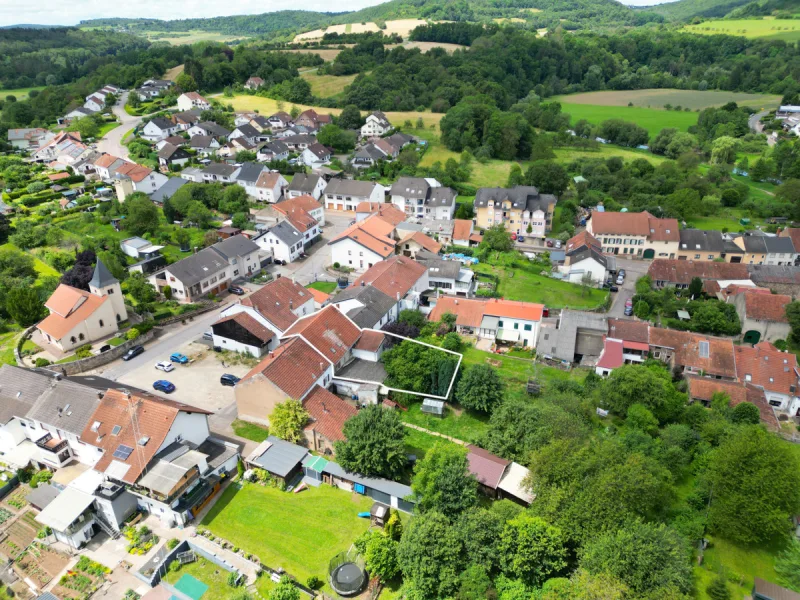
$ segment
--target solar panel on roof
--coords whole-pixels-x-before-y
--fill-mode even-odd
[[[113,458],[118,458],[122,460],[127,460],[127,459],[133,451],[133,448],[125,445],[119,445],[113,454]]]

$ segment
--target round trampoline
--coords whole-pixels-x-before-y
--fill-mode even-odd
[[[367,579],[367,575],[365,570],[363,561],[360,556],[345,552],[338,555],[331,560],[329,566],[329,574],[330,584],[336,593],[342,596],[349,596],[357,594],[361,591]]]

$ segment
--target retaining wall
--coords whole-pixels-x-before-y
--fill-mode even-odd
[[[49,365],[48,369],[69,376],[92,370],[107,364],[121,357],[129,349],[134,346],[143,344],[149,341],[155,337],[155,328],[141,335],[134,340],[130,340],[101,354],[67,363]]]

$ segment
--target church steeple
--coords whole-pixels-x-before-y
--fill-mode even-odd
[[[101,260],[97,259],[95,269],[92,278],[89,283],[90,288],[95,288],[100,289],[119,283],[117,279],[113,276]]]

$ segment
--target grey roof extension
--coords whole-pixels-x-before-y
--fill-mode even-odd
[[[325,194],[341,195],[346,196],[370,198],[376,184],[371,182],[353,180],[333,179],[328,184],[325,190]]]
[[[266,470],[280,477],[285,477],[303,461],[308,452],[305,448],[282,440],[274,436],[270,435],[267,440],[271,445],[259,456],[252,461]]]
[[[48,425],[54,426],[61,430],[80,436],[92,417],[100,402],[98,391],[84,385],[68,380],[57,381],[53,380],[53,385],[41,395],[28,412],[26,417]]]
[[[14,417],[25,417],[35,403],[44,392],[49,389],[54,380],[54,376],[49,376],[45,374],[10,365],[1,365],[0,370],[0,424],[5,424]]]
[[[722,252],[725,248],[725,241],[720,231],[710,231],[694,229],[682,229],[679,231],[680,239],[680,244],[679,248],[682,250],[693,251],[697,250],[705,252]]]
[[[270,232],[287,245],[292,246],[303,239],[303,237],[287,220],[282,220],[267,231]]]
[[[199,252],[170,265],[166,269],[186,286],[192,286],[222,270],[228,266],[228,262],[217,252],[211,246],[199,251]]]
[[[171,198],[177,190],[187,183],[187,180],[179,177],[170,177],[163,186],[153,193],[149,194],[150,199],[155,202],[162,204],[167,198]]]
[[[393,308],[397,301],[371,285],[369,286],[358,286],[345,289],[332,297],[331,303],[336,304],[345,301],[355,299],[365,306],[350,310],[347,315],[357,326],[364,328],[374,327]]]
[[[224,163],[210,163],[203,171],[204,174],[220,176],[225,177],[230,177],[234,175],[237,171],[238,167]]]
[[[253,252],[257,252],[259,248],[257,244],[243,235],[235,235],[214,244],[211,248],[225,258],[230,259],[239,256],[245,256]]]
[[[296,174],[288,187],[288,192],[295,191],[301,192],[309,195],[315,189],[320,179],[320,175],[314,175],[304,174]]]
[[[267,169],[263,164],[251,162],[246,162],[241,165],[240,170],[236,177],[236,181],[247,182],[252,182],[254,185],[261,173]]]

